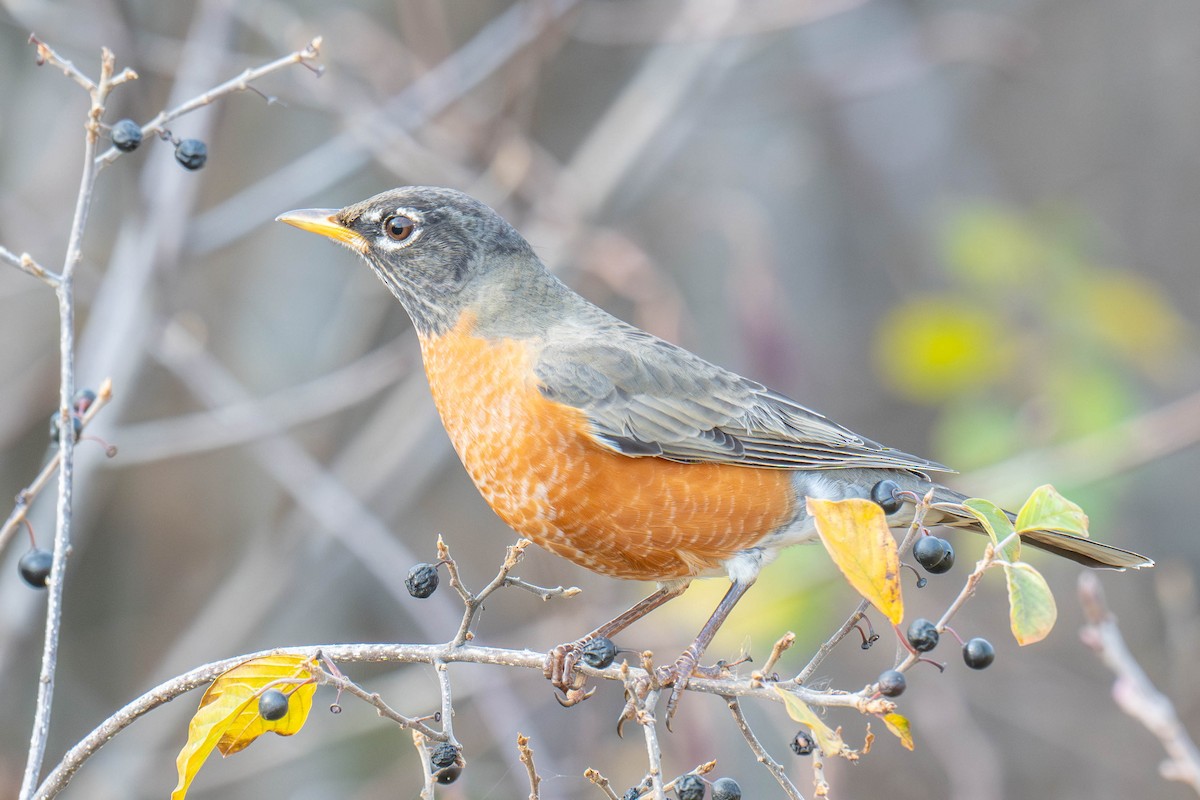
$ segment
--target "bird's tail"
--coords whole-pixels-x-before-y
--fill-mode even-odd
[[[1064,532],[1048,530],[1036,530],[1020,534],[1022,541],[1033,546],[1092,568],[1123,570],[1129,568],[1136,569],[1155,565],[1153,560],[1134,552],[1095,540]],[[935,484],[932,513],[936,515],[928,519],[931,523],[961,527],[980,533],[986,532],[974,516],[962,505],[967,496]],[[1004,511],[1013,522],[1017,517],[1011,512]]]

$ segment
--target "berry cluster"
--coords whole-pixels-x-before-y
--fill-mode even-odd
[[[164,130],[160,134],[161,138],[172,143],[175,147],[175,159],[187,170],[198,170],[204,166],[207,159],[207,146],[203,141],[196,139],[177,139],[169,131]],[[133,119],[121,119],[110,128],[110,137],[114,147],[124,153],[131,153],[141,145],[143,138],[142,128]]]

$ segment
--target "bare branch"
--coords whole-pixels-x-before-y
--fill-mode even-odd
[[[621,800],[611,787],[611,782],[602,774],[593,768],[587,768],[584,773],[584,777],[601,789],[609,800]]]
[[[97,84],[76,68],[72,62],[63,58],[52,48],[40,40],[32,32],[29,37],[28,42],[36,46],[38,65],[48,64],[59,69],[83,88],[90,93],[94,93],[97,88]]]
[[[1168,757],[1160,766],[1160,773],[1164,778],[1185,783],[1200,796],[1200,751],[1182,724],[1170,699],[1155,687],[1125,643],[1116,619],[1107,606],[1100,582],[1093,573],[1080,574],[1078,589],[1080,599],[1088,624],[1081,629],[1081,638],[1116,675],[1112,693],[1117,705],[1159,739]]]
[[[329,685],[359,698],[375,707],[381,717],[394,721],[403,728],[419,731],[425,738],[439,741],[447,741],[447,736],[443,733],[435,730],[426,725],[423,718],[408,717],[396,711],[377,693],[369,692],[345,676],[323,672],[318,674],[321,685]]]
[[[225,96],[250,89],[251,83],[269,74],[294,64],[302,64],[309,65],[319,57],[322,38],[318,36],[303,48],[261,66],[245,70],[237,76],[169,110],[162,111],[142,127],[143,139],[163,132],[167,124],[177,118],[202,107],[208,105]],[[114,162],[122,154],[115,147],[111,147],[96,158],[97,166],[102,168]]]
[[[533,759],[533,752],[528,745],[530,738],[518,732],[517,741],[519,759],[526,767],[528,774],[530,786],[529,800],[539,800],[539,787],[541,779],[536,770]]]
[[[523,589],[537,596],[544,601],[548,601],[553,598],[559,597],[566,598],[574,597],[583,591],[578,587],[564,587],[560,585],[552,588],[542,587],[529,583],[517,577],[506,577],[503,585]]]
[[[25,521],[29,508],[59,468],[60,451],[56,450],[52,457],[33,480],[25,488],[18,492],[13,510],[0,528],[0,552],[2,552],[20,524]],[[112,387],[110,379],[105,379],[97,391],[97,398],[80,418],[81,431],[85,431],[92,420],[112,398]]]
[[[523,668],[542,673],[545,653],[468,645],[373,644],[336,644],[276,649],[241,655],[204,665],[169,680],[145,693],[104,721],[70,750],[43,782],[36,795],[37,800],[47,800],[58,795],[82,765],[106,743],[139,718],[155,708],[189,691],[209,684],[225,671],[251,658],[280,654],[309,656],[318,651],[331,660],[341,663],[429,664],[470,663]],[[850,708],[864,714],[877,715],[894,711],[894,704],[883,698],[872,698],[862,693],[820,692],[786,682],[775,685],[788,689],[810,706]],[[781,704],[782,699],[773,689],[754,684],[748,679],[711,679],[695,676],[690,681],[686,690],[725,697],[752,697]],[[590,676],[629,684],[649,680],[646,672],[623,663],[600,670],[581,664],[578,669]],[[442,724],[446,725],[448,695],[444,694]],[[438,672],[440,681],[446,680],[444,670]],[[414,735],[424,735],[414,725]],[[454,741],[447,728],[447,740]],[[657,740],[652,730],[649,737]]]
[[[0,245],[0,261],[4,261],[34,277],[41,280],[52,288],[57,287],[61,280],[58,274],[46,269],[34,259],[29,253],[23,252],[19,256]]]
[[[805,800],[788,776],[782,766],[768,753],[750,727],[745,717],[737,698],[726,698],[729,709],[737,726],[759,763],[763,764],[771,773],[786,795],[792,800]]]

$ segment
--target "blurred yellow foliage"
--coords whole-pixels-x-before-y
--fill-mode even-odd
[[[948,294],[924,294],[902,303],[884,317],[877,331],[874,350],[875,362],[891,388],[915,401],[932,402],[964,391],[1002,383],[1013,366],[1013,351],[1004,332],[1002,321],[993,309],[964,302],[963,298]]]

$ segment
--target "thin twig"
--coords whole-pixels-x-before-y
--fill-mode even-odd
[[[418,753],[418,758],[421,765],[423,777],[422,790],[419,797],[423,800],[433,800],[435,791],[433,775],[430,760],[430,755],[426,741],[426,737],[418,730],[413,730],[413,741]]]
[[[318,36],[303,48],[258,67],[245,70],[237,76],[169,110],[162,111],[142,127],[142,135],[144,139],[158,134],[166,130],[165,126],[172,120],[210,104],[227,95],[250,89],[251,83],[269,74],[294,64],[308,64],[319,57],[322,38]],[[114,147],[110,148],[96,158],[97,166],[102,168],[114,162],[122,153]]]
[[[76,68],[72,62],[63,58],[54,50],[31,33],[27,41],[36,46],[38,65],[48,64],[61,70],[90,94],[95,93],[98,88],[96,83]]]
[[[594,784],[604,792],[608,800],[622,800],[611,787],[611,781],[597,770],[589,767],[584,771],[584,777]]]
[[[52,288],[57,287],[61,279],[58,274],[45,268],[28,253],[24,252],[19,255],[15,254],[2,246],[0,246],[0,261],[4,261],[34,277],[38,278]]]
[[[438,680],[441,700],[442,731],[446,741],[458,747],[460,745],[453,734],[453,716],[452,691],[446,661],[434,658],[433,663]]]
[[[438,544],[438,552],[439,560],[445,563],[452,587],[458,592],[464,603],[464,612],[459,628],[451,642],[452,646],[460,645],[474,637],[470,629],[478,610],[482,607],[485,599],[498,589],[506,585],[509,579],[509,574],[521,560],[525,551],[532,543],[529,539],[521,539],[507,549],[505,559],[495,577],[482,589],[473,595],[465,586],[457,569],[457,564],[450,556],[448,548],[439,535]]]
[[[0,552],[2,552],[17,529],[26,519],[29,508],[48,483],[51,477],[56,474],[60,459],[60,452],[57,448],[52,457],[33,480],[17,494],[13,510],[0,528]],[[105,379],[98,389],[96,399],[80,418],[82,434],[96,415],[112,398],[112,387],[111,380]]]
[[[1158,768],[1164,778],[1186,784],[1200,796],[1200,751],[1182,724],[1170,699],[1155,687],[1125,643],[1116,619],[1107,606],[1099,580],[1092,573],[1082,573],[1078,585],[1079,596],[1088,624],[1081,629],[1081,638],[1116,675],[1112,693],[1117,705],[1159,739],[1168,757]]]
[[[733,697],[726,697],[726,702],[738,728],[759,763],[763,764],[771,773],[786,795],[792,800],[804,800],[803,796],[791,781],[782,766],[768,753],[750,727],[741,708],[739,700]]]
[[[564,587],[560,585],[552,588],[538,586],[516,577],[510,577],[504,578],[504,585],[523,589],[537,596],[544,601],[559,597],[566,598],[574,597],[583,591],[578,587]]]
[[[796,640],[796,636],[794,632],[788,631],[776,641],[770,654],[758,673],[762,680],[770,680],[775,666],[786,650],[793,646]]]
[[[65,570],[71,550],[71,537],[75,434],[71,418],[75,376],[75,331],[74,274],[82,256],[82,241],[90,210],[97,173],[95,155],[105,103],[112,86],[115,58],[107,48],[102,48],[99,81],[94,84],[42,42],[31,36],[30,41],[37,46],[39,59],[58,65],[89,92],[91,102],[85,126],[84,158],[79,190],[60,278],[55,288],[58,301],[60,365],[59,408],[60,420],[58,484],[53,562],[47,586],[48,596],[41,667],[32,733],[19,797],[28,800],[36,789],[44,760],[52,707],[62,615]]]
[[[814,788],[814,797],[819,798],[823,798],[829,795],[830,786],[824,775],[824,769],[823,754],[818,748],[812,755],[812,765]]]
[[[433,729],[424,723],[424,718],[409,717],[397,711],[384,701],[379,694],[368,691],[343,675],[336,675],[325,672],[318,674],[320,684],[333,686],[361,699],[376,708],[379,716],[394,721],[403,728],[419,731],[426,738],[441,742],[447,740],[446,734]]]
[[[635,719],[642,727],[646,744],[648,765],[648,775],[654,800],[666,800],[662,774],[661,751],[657,737],[656,721],[653,710],[657,703],[659,695],[659,688],[652,688],[637,706]]]
[[[518,732],[517,739],[517,744],[519,756],[519,760],[525,765],[529,778],[530,788],[529,800],[539,800],[539,787],[541,779],[537,772],[533,758],[533,752],[528,745],[530,738]]]

